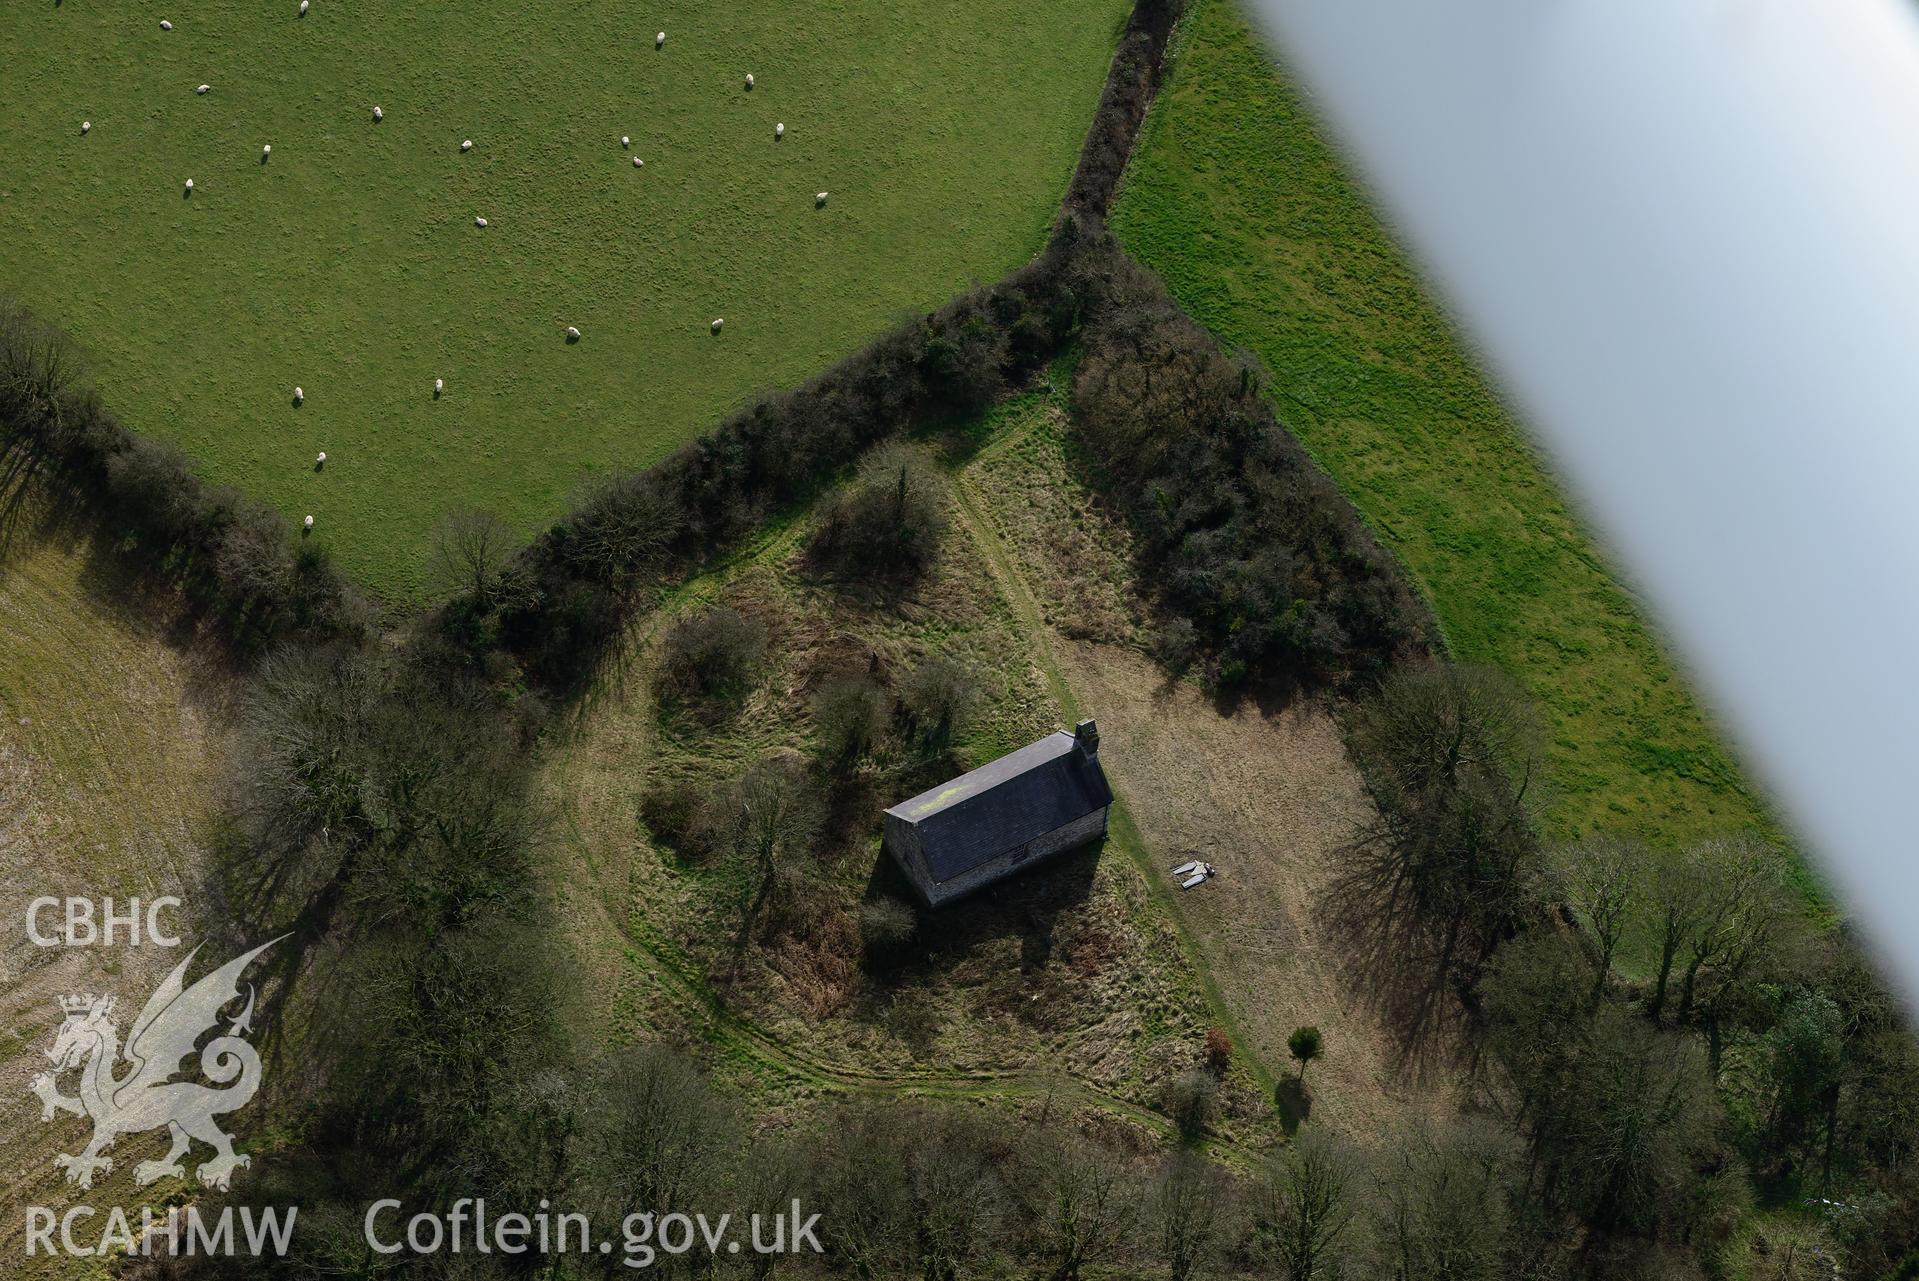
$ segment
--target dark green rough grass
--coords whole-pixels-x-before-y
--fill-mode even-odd
[[[431,525],[456,506],[493,508],[527,533],[553,517],[584,472],[647,464],[762,389],[800,382],[893,322],[1022,261],[1043,243],[1126,11],[1125,0],[975,0],[907,7],[862,0],[797,8],[767,0],[712,6],[672,0],[637,11],[603,0],[536,7],[500,0],[426,6],[317,1],[303,21],[294,0],[196,0],[170,8],[70,2],[0,5],[0,282],[80,341],[109,402],[133,429],[181,443],[209,478],[244,488],[315,528],[352,574],[390,597],[418,595]],[[619,137],[628,134],[647,167],[635,171]]]
[[[1222,0],[1199,0],[1184,26],[1173,69],[1132,165],[1113,223],[1129,250],[1160,273],[1186,308],[1228,342],[1250,348],[1273,373],[1276,409],[1413,572],[1459,658],[1500,666],[1521,680],[1545,710],[1555,790],[1548,827],[1559,838],[1604,828],[1675,841],[1768,820],[1661,646],[1513,422],[1325,139],[1301,95],[1283,81],[1236,11]]]

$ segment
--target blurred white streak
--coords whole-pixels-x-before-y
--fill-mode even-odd
[[[1251,0],[1349,144],[1370,179],[1644,593],[1757,770],[1805,833],[1910,997],[1919,986],[1919,682],[1912,663],[1919,644],[1919,30],[1906,0]]]

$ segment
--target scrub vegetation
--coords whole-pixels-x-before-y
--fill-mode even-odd
[[[1625,588],[1397,245],[1315,118],[1310,100],[1283,78],[1236,9],[1224,0],[1196,0],[1182,22],[1167,84],[1154,107],[1111,220],[1127,250],[1162,277],[1183,308],[1227,345],[1251,351],[1269,376],[1268,394],[1279,417],[1404,564],[1433,610],[1451,651],[1464,661],[1500,668],[1521,682],[1545,715],[1552,800],[1543,821],[1555,837],[1618,829],[1684,840],[1771,821]]]

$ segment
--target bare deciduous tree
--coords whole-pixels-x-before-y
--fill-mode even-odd
[[[1123,1237],[1134,1206],[1127,1196],[1121,1161],[1075,1132],[1047,1134],[1039,1140],[1030,1195],[1036,1254],[1044,1261],[1050,1281],[1078,1281],[1083,1270],[1106,1259]]]
[[[1697,926],[1706,909],[1693,851],[1667,849],[1659,852],[1654,865],[1652,912],[1660,953],[1654,992],[1648,1006],[1648,1015],[1656,1021],[1662,1016],[1668,994],[1670,978],[1681,947]]]
[[[717,792],[710,821],[720,849],[745,865],[740,904],[742,942],[781,884],[782,877],[796,871],[798,859],[808,851],[822,821],[819,798],[796,754],[782,753],[766,757],[749,768],[738,780]]]
[[[1591,1223],[1604,1228],[1649,1229],[1663,1208],[1675,1201],[1695,1151],[1710,1125],[1710,1089],[1696,1038],[1661,1031],[1617,1007],[1609,1007],[1593,1024],[1576,1059],[1563,1101],[1563,1145],[1556,1155],[1561,1198]]]
[[[1388,1145],[1386,1163],[1379,1173],[1373,1228],[1378,1257],[1374,1273],[1400,1281],[1494,1281],[1504,1277],[1503,1251],[1510,1216],[1503,1180],[1510,1159],[1508,1141],[1491,1130],[1465,1121],[1445,1125],[1423,1121],[1407,1127]]]
[[[466,595],[483,608],[490,608],[497,602],[499,589],[517,543],[510,526],[498,516],[486,511],[470,510],[450,513],[434,531],[430,570],[436,582],[451,591]]]
[[[1148,1217],[1171,1281],[1186,1281],[1199,1274],[1221,1245],[1224,1201],[1227,1190],[1220,1173],[1203,1158],[1189,1152],[1180,1152],[1168,1159],[1157,1180],[1147,1204]]]
[[[1640,842],[1618,836],[1598,835],[1559,849],[1556,861],[1568,903],[1581,923],[1591,932],[1595,951],[1595,977],[1588,1004],[1595,1008],[1603,996],[1610,973],[1612,959],[1637,906],[1640,881],[1652,866],[1651,855]]]
[[[1339,1248],[1354,1214],[1350,1192],[1353,1165],[1345,1152],[1314,1133],[1298,1138],[1265,1174],[1256,1193],[1255,1234],[1261,1253],[1269,1257],[1284,1281],[1336,1281],[1343,1271]]]
[[[1703,968],[1712,967],[1718,991],[1737,983],[1777,938],[1787,919],[1781,900],[1783,865],[1778,853],[1751,835],[1742,834],[1703,842],[1694,852],[1696,921],[1684,944],[1685,966],[1681,983],[1679,1017],[1682,1021],[1692,1014]]]
[[[1354,840],[1332,902],[1353,929],[1375,986],[1409,1056],[1435,1039],[1455,978],[1471,979],[1496,945],[1526,917],[1535,903],[1538,850],[1531,812],[1533,782],[1539,773],[1538,738],[1529,703],[1512,682],[1494,672],[1429,663],[1402,667],[1350,717],[1348,741],[1375,802],[1376,814]]]
[[[622,594],[629,594],[655,571],[684,515],[649,472],[623,474],[603,482],[578,503],[562,527],[567,537],[567,554],[575,566],[598,582]]]
[[[724,1169],[724,1156],[738,1145],[737,1117],[682,1054],[664,1045],[650,1043],[615,1051],[600,1065],[596,1102],[586,1115],[589,1123],[581,1138],[579,1160],[587,1202],[612,1223],[636,1211],[661,1215],[699,1210],[702,1198],[718,1188]],[[622,1270],[616,1261],[606,1269],[614,1274]]]

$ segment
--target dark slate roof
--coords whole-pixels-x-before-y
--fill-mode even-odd
[[[1030,841],[1109,804],[1113,796],[1097,757],[1080,752],[1073,734],[1062,730],[888,809],[887,813],[916,828],[930,873],[936,881],[945,882]]]

